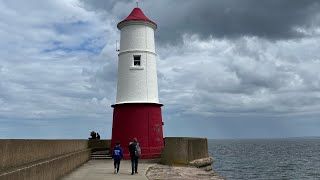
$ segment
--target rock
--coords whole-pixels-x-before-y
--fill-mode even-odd
[[[162,165],[156,164],[158,165],[151,166],[146,173],[147,178],[150,180],[201,180],[223,180],[224,178],[216,174],[212,171],[206,171],[202,169],[205,168],[210,168],[208,167],[199,168],[188,166],[174,166]]]
[[[212,171],[213,169],[212,165],[210,165],[208,166],[202,167],[200,168],[206,171]]]
[[[208,157],[208,158],[197,159],[190,162],[189,161],[189,165],[194,166],[200,168],[200,167],[204,167],[211,166],[213,162],[213,158],[212,157]]]

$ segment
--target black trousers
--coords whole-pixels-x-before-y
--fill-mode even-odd
[[[132,172],[132,173],[136,172],[137,174],[138,166],[138,161],[139,157],[135,156],[133,157],[131,157]]]
[[[120,159],[114,159],[114,168],[118,170],[116,171],[119,172],[120,164]]]

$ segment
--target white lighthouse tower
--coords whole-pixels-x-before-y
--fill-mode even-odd
[[[112,141],[112,147],[118,140],[125,146],[132,138],[137,137],[139,141],[142,151],[142,158],[153,158],[159,156],[163,147],[163,137],[161,108],[162,104],[159,103],[155,46],[154,33],[158,25],[146,17],[140,8],[134,8],[130,15],[125,19],[117,24],[117,28],[121,31],[120,36],[120,48],[118,56],[118,78],[116,103],[112,106],[114,109],[113,118]],[[126,157],[129,153],[126,147],[126,145],[124,151]]]
[[[128,18],[119,23],[117,27],[121,30],[120,49],[119,53],[118,76],[118,80],[116,104],[125,103],[159,103],[158,94],[157,76],[156,59],[154,36],[154,31],[157,26],[155,23],[147,21],[135,20],[128,20]],[[140,10],[135,8],[133,12]]]

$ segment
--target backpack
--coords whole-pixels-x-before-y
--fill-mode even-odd
[[[141,154],[141,149],[139,145],[140,144],[136,144],[135,149],[135,156],[140,156]]]

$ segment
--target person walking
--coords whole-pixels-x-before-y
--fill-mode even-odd
[[[116,145],[113,150],[112,157],[114,160],[114,173],[117,174],[119,173],[120,163],[120,162],[123,158],[123,150],[120,145],[120,142],[117,142]]]
[[[141,153],[141,149],[139,144],[137,140],[137,138],[134,138],[132,142],[129,143],[129,149],[131,160],[132,171],[131,175],[134,175],[134,173],[138,173],[138,160]]]

